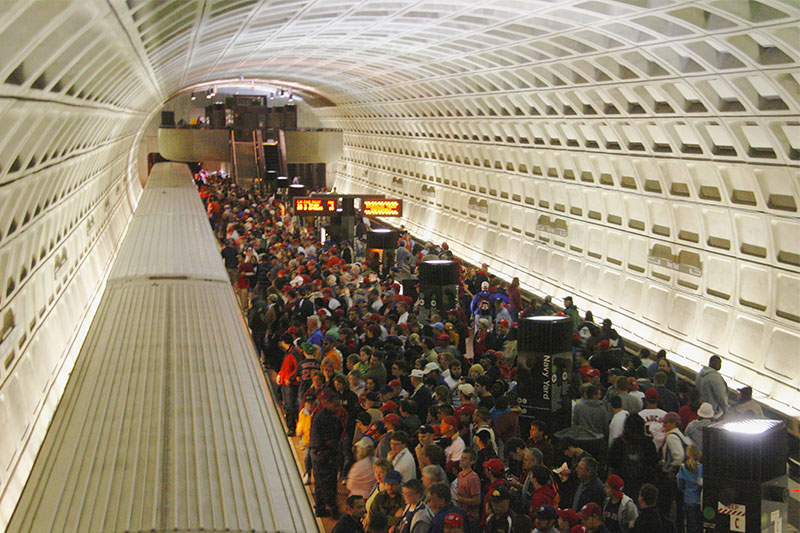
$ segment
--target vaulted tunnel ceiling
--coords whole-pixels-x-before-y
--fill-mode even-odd
[[[800,0],[556,0],[550,1],[114,0],[3,1],[0,22],[0,253],[0,427],[1,521],[5,520],[66,380],[80,332],[140,193],[141,143],[151,118],[169,97],[194,84],[239,77],[278,80],[337,104],[315,110],[324,125],[344,129],[345,155],[328,173],[339,190],[401,195],[406,201],[405,225],[420,236],[446,242],[463,258],[488,262],[507,277],[519,276],[527,288],[541,295],[572,291],[580,308],[613,318],[627,337],[667,348],[674,360],[696,369],[713,353],[721,354],[730,384],[751,383],[761,399],[790,414],[800,402],[800,360],[794,355],[800,342]]]

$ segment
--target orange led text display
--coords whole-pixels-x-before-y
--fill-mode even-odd
[[[363,214],[366,216],[391,217],[400,217],[402,214],[402,200],[392,199],[364,199],[362,205]]]

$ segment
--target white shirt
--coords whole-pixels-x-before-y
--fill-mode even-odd
[[[444,449],[445,453],[447,462],[459,462],[461,458],[463,452],[465,448],[465,444],[462,438],[457,434],[457,436],[447,448]]]
[[[638,414],[645,422],[645,431],[653,440],[657,449],[660,449],[663,444],[665,436],[663,425],[660,421],[662,417],[667,413],[664,410],[656,408],[657,409],[643,409]]]
[[[404,448],[400,453],[395,456],[392,460],[394,467],[402,476],[402,481],[405,482],[411,479],[416,479],[416,463],[408,448]]]
[[[624,410],[624,409],[613,415],[609,425],[609,447],[614,440],[622,435],[623,431],[624,424],[626,420],[629,415],[628,411]]]
[[[640,407],[643,407],[645,404],[645,395],[640,390],[636,390],[634,391],[630,391],[627,393],[631,396],[638,398],[640,403]]]
[[[452,377],[450,374],[449,368],[442,373],[442,377],[446,385],[450,390],[452,392],[456,390],[457,386],[461,383],[460,378],[457,380]]]

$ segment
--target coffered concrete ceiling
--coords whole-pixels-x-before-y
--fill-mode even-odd
[[[760,399],[790,414],[798,404],[800,325],[800,68],[800,3],[796,0],[575,0],[531,1],[137,0],[5,0],[0,25],[0,309],[3,339],[0,345],[0,521],[7,521],[67,378],[85,324],[140,194],[140,138],[163,103],[181,90],[220,79],[271,80],[319,98],[316,113],[324,125],[344,129],[345,153],[328,175],[340,191],[373,191],[406,199],[404,225],[422,237],[447,242],[461,257],[488,262],[507,277],[519,276],[526,287],[539,294],[573,293],[580,308],[611,317],[628,338],[667,349],[676,361],[696,369],[714,352],[724,356],[723,370],[731,384],[751,383]]]

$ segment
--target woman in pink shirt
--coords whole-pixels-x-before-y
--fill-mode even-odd
[[[356,460],[348,472],[346,486],[350,495],[360,495],[366,500],[369,496],[375,487],[376,481],[373,465],[375,461],[374,452],[374,443],[370,438],[364,437],[355,444]]]

